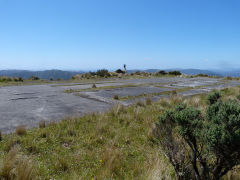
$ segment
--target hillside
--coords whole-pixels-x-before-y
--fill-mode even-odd
[[[53,70],[37,71],[19,70],[1,70],[0,72],[0,76],[17,77],[22,77],[23,79],[27,79],[33,76],[36,76],[41,78],[42,79],[51,79],[49,78],[58,79],[62,79],[66,80],[67,79],[71,79],[74,75],[83,73],[83,71],[71,71]]]

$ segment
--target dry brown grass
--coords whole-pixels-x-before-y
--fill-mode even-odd
[[[176,90],[172,90],[170,94],[170,96],[176,96],[177,95],[177,91]]]
[[[14,146],[8,153],[5,157],[0,168],[0,179],[7,180],[31,180],[35,179],[36,176],[35,175],[33,166],[31,161],[27,160],[25,157],[21,156],[20,149],[20,147],[18,146]]]
[[[148,170],[148,176],[145,178],[148,180],[170,180],[175,179],[173,175],[172,170],[169,166],[166,166],[167,162],[167,159],[161,158],[160,159],[158,154],[155,154],[150,161],[149,167]],[[159,153],[161,153],[160,151]]]
[[[51,123],[48,124],[48,126],[56,126],[57,125],[56,121],[53,120],[49,122]]]
[[[115,116],[119,115],[121,113],[125,112],[125,108],[122,104],[118,104],[114,106],[111,110],[112,115]]]
[[[135,105],[137,106],[144,107],[145,105],[146,104],[142,101],[137,101]]]
[[[119,100],[119,97],[116,93],[113,97],[113,99],[118,100]]]
[[[45,121],[41,121],[39,124],[39,128],[45,128],[46,126],[46,122]]]
[[[14,178],[14,174],[13,173],[14,167],[16,163],[16,160],[18,152],[18,148],[16,147],[12,149],[11,149],[4,159],[1,167],[0,173],[0,177],[1,177],[0,179],[2,179],[10,180]]]
[[[22,136],[22,135],[26,135],[27,133],[25,126],[18,126],[16,129],[16,134]]]
[[[145,99],[145,104],[147,105],[151,105],[152,103],[151,99],[148,97]]]
[[[25,158],[23,158],[19,160],[17,165],[16,168],[17,180],[31,180],[36,179],[35,176],[34,168],[31,161],[30,161]]]

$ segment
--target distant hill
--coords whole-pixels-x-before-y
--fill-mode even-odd
[[[229,76],[236,77],[240,77],[240,69],[230,70],[226,71],[220,70],[210,70],[194,69],[152,69],[140,70],[135,69],[131,70],[128,70],[129,73],[139,71],[151,72],[152,73],[157,72],[161,70],[170,71],[177,70],[183,73],[184,74],[190,75],[205,74],[213,76],[222,76],[224,77]]]
[[[85,71],[72,71],[52,70],[37,71],[19,70],[0,70],[0,76],[18,77],[22,77],[23,79],[27,79],[33,76],[37,76],[41,78],[42,79],[51,79],[49,78],[58,79],[65,79],[63,80],[71,79],[73,75],[85,73]],[[238,70],[236,70],[238,69],[225,71],[221,70],[212,70],[192,69],[148,69],[144,70],[132,69],[133,70],[128,70],[128,73],[139,71],[151,72],[152,73],[157,72],[161,70],[170,71],[177,70],[183,73],[184,74],[190,75],[205,74],[213,76],[222,76],[224,77],[229,76],[236,77],[240,77],[240,69]]]
[[[83,71],[71,71],[53,70],[37,71],[19,70],[0,70],[0,76],[18,77],[22,77],[23,79],[27,79],[33,76],[36,76],[41,78],[42,79],[51,79],[49,78],[58,79],[64,79],[64,80],[72,78],[73,75],[84,73]]]
[[[202,74],[206,74],[212,76],[222,76],[222,74],[214,71],[208,70],[194,69],[181,69],[183,70],[179,70],[184,74],[193,75]]]

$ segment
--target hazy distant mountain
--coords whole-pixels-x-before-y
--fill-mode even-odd
[[[31,78],[29,77],[35,76],[40,77],[42,79],[51,79],[49,78],[58,79],[69,79],[74,75],[83,73],[83,71],[71,71],[53,70],[37,71],[19,70],[0,70],[0,76],[18,77],[22,77],[24,79]]]
[[[152,69],[140,70],[135,69],[131,70],[128,70],[129,73],[139,71],[151,72],[152,73],[157,72],[161,70],[170,71],[177,70],[183,73],[184,74],[190,75],[205,74],[213,76],[225,76],[240,77],[240,69],[238,70],[234,69],[236,70],[230,70],[226,71],[220,70],[210,70],[194,69]]]
[[[223,76],[240,77],[240,69],[233,69],[235,70],[221,71],[216,71],[216,72],[221,74]]]
[[[58,79],[58,78],[66,80],[67,79],[71,79],[71,77],[77,74],[81,74],[85,72],[83,71],[72,71],[52,70],[38,71],[18,70],[0,70],[0,76],[19,77],[23,77],[21,78],[25,79],[29,78],[33,76],[37,76],[43,79],[48,79],[52,78],[54,79]],[[240,77],[240,69],[238,70],[230,70],[226,71],[220,70],[211,70],[191,69],[148,69],[144,70],[132,69],[133,70],[128,70],[128,73],[139,71],[151,72],[152,73],[157,72],[161,70],[169,71],[178,70],[182,72],[184,74],[192,75],[201,74],[205,74],[213,76],[225,76]]]
[[[222,76],[222,74],[220,73],[218,73],[214,71],[208,70],[194,69],[181,69],[180,71],[184,74],[193,75],[202,74],[206,74],[212,76]]]

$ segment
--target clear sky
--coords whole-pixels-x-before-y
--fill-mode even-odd
[[[240,67],[240,0],[235,0],[0,0],[0,69],[30,69],[37,70],[48,69],[81,70],[105,68],[114,69],[121,67],[125,63],[128,69],[164,68],[195,68],[208,69]]]

